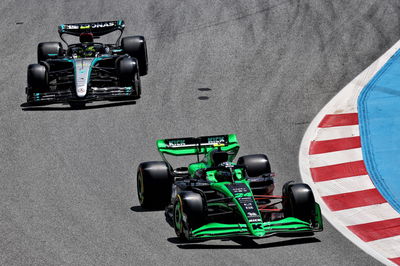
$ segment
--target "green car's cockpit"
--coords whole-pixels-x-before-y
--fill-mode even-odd
[[[214,167],[219,165],[225,162],[228,162],[229,160],[229,155],[227,151],[223,151],[218,149],[214,150],[213,150],[208,153],[208,159],[211,165],[212,166]]]
[[[235,164],[231,162],[224,162],[220,164],[217,167],[205,168],[206,176],[206,180],[210,182],[232,182],[232,183],[236,181],[242,180],[243,176],[243,167]]]
[[[236,180],[241,180],[243,175],[241,167],[229,161],[229,156],[227,152],[217,149],[215,150],[209,151],[203,160],[203,162],[197,163],[193,163],[189,165],[188,170],[189,176],[193,178],[203,179],[212,182],[233,182]]]
[[[230,135],[204,136],[205,137],[191,138],[167,139],[157,141],[157,147],[163,159],[170,167],[173,172],[178,172],[185,175],[188,175],[192,178],[204,179],[211,182],[215,182],[239,180],[242,178],[242,170],[234,164],[232,162],[236,156],[240,147],[237,141],[235,133]],[[175,156],[188,156],[193,155],[197,156],[197,162],[189,164],[187,168],[183,167],[175,169],[170,165],[165,156],[165,154]],[[205,157],[200,159],[200,155]]]

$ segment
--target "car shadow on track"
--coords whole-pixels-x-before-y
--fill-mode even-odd
[[[132,211],[137,212],[149,212],[164,211],[164,209],[145,209],[140,206],[133,206],[129,209]]]
[[[312,237],[299,238],[281,241],[276,242],[259,244],[252,239],[248,239],[244,238],[223,240],[221,241],[232,241],[240,245],[227,245],[221,244],[223,245],[209,244],[209,245],[197,242],[184,244],[180,242],[178,238],[169,238],[168,241],[174,244],[177,244],[177,247],[183,249],[262,249],[278,247],[296,245],[314,243],[322,242],[318,238]]]
[[[135,105],[137,100],[133,100],[131,101],[115,102],[96,105],[88,105],[83,108],[76,109],[68,106],[56,106],[58,107],[50,106],[27,106],[23,104],[21,104],[22,110],[25,111],[69,111],[86,110],[97,109],[115,107],[127,105]]]

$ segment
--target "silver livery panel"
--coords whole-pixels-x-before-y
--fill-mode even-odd
[[[90,71],[93,61],[96,58],[82,58],[80,59],[75,59],[75,84],[77,96],[81,98],[86,96],[87,95],[88,87],[88,82],[90,78]]]

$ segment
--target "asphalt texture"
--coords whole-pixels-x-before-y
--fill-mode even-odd
[[[0,5],[0,56],[2,60],[0,75],[0,265],[301,265],[375,265],[379,263],[350,242],[326,222],[325,231],[312,237],[298,239],[271,237],[250,243],[218,240],[192,244],[179,244],[172,230],[165,221],[163,212],[145,212],[139,206],[136,193],[136,167],[140,162],[159,159],[154,142],[159,138],[236,133],[242,148],[239,154],[268,153],[273,169],[277,174],[276,181],[278,195],[283,183],[290,180],[300,181],[297,157],[302,136],[313,117],[337,92],[399,39],[400,5],[398,1],[363,0],[355,1],[259,1],[171,0],[71,1],[43,1],[1,0]],[[142,78],[143,96],[140,100],[126,104],[113,102],[91,104],[86,110],[70,110],[68,106],[59,105],[25,110],[19,106],[25,101],[26,66],[35,62],[37,42],[58,40],[57,25],[64,23],[124,19],[127,25],[125,35],[143,35],[148,39],[149,75]]]

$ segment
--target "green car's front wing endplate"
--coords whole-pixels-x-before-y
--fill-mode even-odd
[[[288,217],[277,221],[265,222],[261,224],[253,225],[251,226],[257,226],[258,232],[263,231],[263,234],[259,234],[255,235],[250,232],[254,230],[249,230],[248,225],[244,224],[233,224],[211,223],[205,225],[192,231],[188,238],[192,240],[199,239],[222,238],[241,236],[257,237],[258,238],[267,237],[276,234],[290,234],[299,233],[318,232],[323,230],[322,218],[319,205],[316,202],[315,211],[315,217],[316,225],[314,226],[311,224],[293,217]]]

